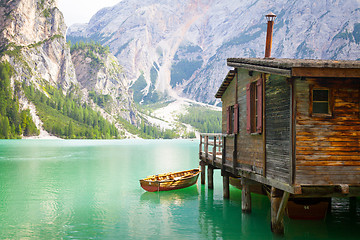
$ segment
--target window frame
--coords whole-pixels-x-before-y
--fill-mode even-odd
[[[312,117],[333,117],[333,106],[334,104],[333,91],[331,88],[327,87],[322,87],[311,85],[310,84],[309,93],[309,115]],[[314,90],[327,90],[328,92],[328,101],[314,101]],[[327,102],[328,104],[328,113],[318,113],[314,112],[314,103],[318,103],[316,102]]]
[[[239,106],[238,104],[234,104],[234,105],[229,106],[225,109],[227,109],[227,134],[237,134],[239,131]]]
[[[263,92],[264,90],[263,85],[264,85],[262,76],[260,78],[255,81],[248,83],[246,87],[247,110],[247,133],[251,134],[252,135],[257,135],[262,133],[263,129]]]

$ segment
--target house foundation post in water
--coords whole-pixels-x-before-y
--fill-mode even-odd
[[[221,170],[221,174],[223,178],[223,196],[225,199],[229,199],[230,198],[229,181],[229,174],[225,171]]]
[[[200,164],[201,176],[200,174],[201,178],[201,184],[204,185],[205,183],[205,168],[206,170],[205,164],[206,166],[205,162],[201,161],[200,160],[199,166]]]
[[[251,213],[251,197],[250,186],[249,182],[246,178],[242,177],[241,179],[242,191],[242,199],[241,197],[242,204],[242,212],[247,213]]]
[[[208,165],[208,171],[207,169],[208,175],[208,187],[209,189],[213,189],[213,179],[214,167],[212,165]]]
[[[285,212],[285,208],[289,197],[289,193],[278,189],[272,186],[270,195],[271,209],[271,228],[272,232],[282,234],[284,233],[284,229],[283,218]]]

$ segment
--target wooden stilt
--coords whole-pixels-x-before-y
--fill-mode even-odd
[[[201,184],[203,184],[204,186],[205,182],[205,163],[202,161],[200,161],[200,165],[201,175],[200,173],[201,180]]]
[[[288,192],[284,192],[280,190],[273,187],[272,186],[270,198],[271,204],[271,228],[272,232],[279,234],[283,234],[284,233],[284,229],[283,218],[288,199],[290,195]]]
[[[277,222],[276,220],[277,212],[278,212],[281,200],[280,197],[281,195],[280,190],[273,187],[271,189],[270,199],[271,203],[271,228],[272,232],[282,234],[284,230],[283,221]]]
[[[208,165],[208,187],[209,189],[213,189],[213,176],[214,168],[210,165]]]
[[[223,196],[225,199],[229,199],[230,198],[229,183],[229,176],[226,172],[222,171],[223,181]]]
[[[330,213],[332,208],[332,198],[328,198],[329,206],[328,204],[327,212]]]
[[[249,183],[249,182],[245,180],[247,179],[243,177],[241,178],[242,190],[242,212],[246,213],[250,213],[251,211],[251,195]]]

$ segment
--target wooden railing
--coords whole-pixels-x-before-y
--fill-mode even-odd
[[[224,137],[227,135],[219,133],[215,134],[206,134],[202,133],[200,135],[199,154],[199,158],[207,163],[214,165],[214,163],[221,163],[222,161]]]
[[[214,167],[223,169],[227,169],[232,172],[236,169],[237,165],[236,156],[236,149],[234,148],[236,139],[234,134],[224,134],[218,133],[214,134],[210,134],[200,133],[199,155],[199,159],[206,164],[212,165]],[[227,141],[231,146],[226,146]]]

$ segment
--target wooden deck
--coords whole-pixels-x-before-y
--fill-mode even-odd
[[[223,151],[222,153],[224,138],[227,136],[223,134],[201,134],[200,136],[199,155],[199,159],[200,159],[207,164],[210,164],[218,168],[222,168]]]
[[[219,133],[213,134],[209,134],[201,133],[200,136],[199,153],[200,165],[206,165],[213,169],[221,169],[223,175],[227,175],[233,177],[244,177],[257,183],[273,186],[288,192],[294,194],[295,190],[294,186],[289,184],[280,182],[276,180],[265,177],[263,169],[253,165],[245,163],[239,159],[238,151],[236,142],[238,137],[234,134],[223,134]],[[202,180],[204,177],[203,172],[202,174]],[[202,171],[204,171],[203,167]]]
[[[236,141],[234,134],[221,134],[215,133],[217,134],[201,134],[200,136],[199,155],[199,159],[208,165],[212,165],[214,168],[221,169],[230,173],[234,175],[239,175],[236,173],[240,170],[244,170],[239,165],[236,160],[236,149],[234,149],[234,141]],[[230,146],[226,146],[226,142],[228,145]],[[224,148],[227,151],[223,151]]]
[[[324,197],[356,197],[360,196],[360,183],[348,185],[350,184],[317,185],[305,184],[301,185],[289,184],[282,183],[269,178],[263,175],[263,172],[254,166],[250,166],[239,161],[237,153],[236,144],[233,142],[237,140],[234,134],[223,134],[219,133],[213,134],[209,134],[201,133],[200,136],[199,153],[200,165],[206,165],[213,169],[219,169],[222,171],[222,175],[228,175],[232,177],[244,177],[258,183],[276,187],[292,194],[292,197],[305,197],[309,198]]]

